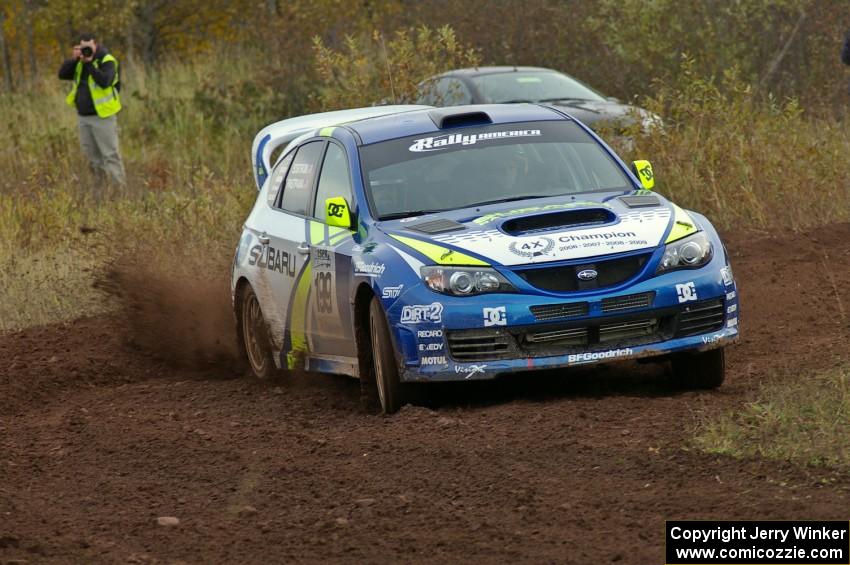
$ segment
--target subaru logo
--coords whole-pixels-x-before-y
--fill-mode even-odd
[[[598,274],[596,270],[592,269],[585,269],[578,272],[577,275],[578,279],[585,281],[590,281],[596,279]]]

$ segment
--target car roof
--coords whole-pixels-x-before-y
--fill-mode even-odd
[[[458,69],[453,70],[437,75],[438,77],[455,76],[460,76],[467,77],[491,74],[495,74],[515,72],[546,72],[561,73],[553,69],[530,66],[484,66],[478,67]]]
[[[419,110],[364,119],[344,124],[359,136],[363,145],[409,136],[442,132],[449,133],[464,126],[460,125],[450,128],[440,128],[438,124],[446,117],[458,118],[462,119],[464,114],[486,114],[493,124],[554,120],[569,120],[564,115],[550,108],[534,104],[483,104],[479,105],[456,106],[447,108]],[[474,125],[481,125],[481,120],[473,120]]]

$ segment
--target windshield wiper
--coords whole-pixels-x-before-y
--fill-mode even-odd
[[[526,195],[510,197],[481,202],[470,205],[469,207],[478,207],[487,205],[503,203],[521,200],[530,199],[545,198],[558,196],[562,196],[564,195],[550,194],[540,194],[536,195]]]
[[[379,217],[379,221],[391,220],[409,217],[419,216],[429,214],[443,212],[447,211],[447,209],[432,209],[434,210],[410,211],[400,212],[383,215]]]
[[[517,103],[534,103],[535,101],[528,99],[514,99],[512,100],[508,100],[497,102],[500,103],[504,104]]]

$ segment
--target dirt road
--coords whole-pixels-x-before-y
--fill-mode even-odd
[[[179,369],[127,344],[124,315],[38,328],[0,336],[0,563],[185,562],[464,562],[663,563],[664,519],[682,518],[848,519],[850,478],[776,462],[740,461],[701,454],[688,448],[692,425],[703,415],[742,404],[757,386],[772,379],[805,378],[816,370],[836,364],[846,352],[850,298],[850,226],[841,224],[804,234],[726,234],[742,298],[742,341],[730,351],[728,383],[717,392],[679,393],[669,386],[665,366],[631,364],[511,380],[505,387],[482,384],[445,388],[431,406],[407,407],[390,419],[361,412],[356,381],[307,374],[277,382],[257,382],[225,369]],[[178,525],[157,525],[158,517],[177,517]]]

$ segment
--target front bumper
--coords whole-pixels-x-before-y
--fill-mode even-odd
[[[440,296],[441,314],[439,322],[433,316],[411,323],[402,316],[400,304],[389,312],[397,348],[402,358],[401,381],[456,381],[490,379],[502,374],[534,370],[552,369],[713,349],[733,343],[738,338],[738,293],[730,272],[725,267],[695,271],[679,271],[657,277],[615,292],[575,295],[569,299],[518,294],[456,298]],[[433,292],[418,297],[418,301],[433,300]]]

